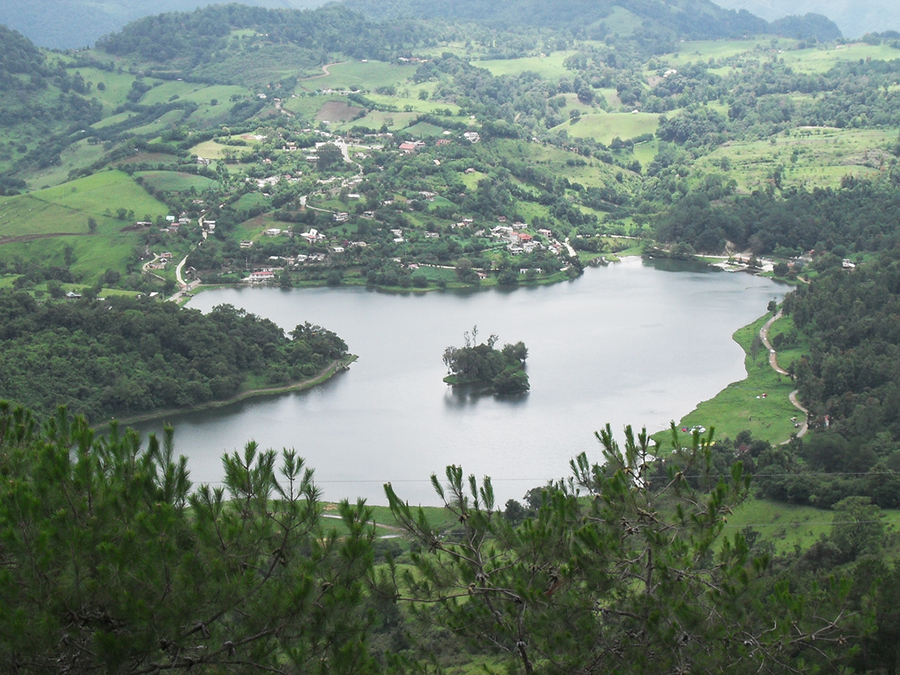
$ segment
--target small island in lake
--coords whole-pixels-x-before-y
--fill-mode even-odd
[[[464,332],[464,347],[449,346],[444,350],[443,361],[448,369],[448,374],[443,380],[449,384],[456,385],[482,383],[490,385],[496,395],[525,393],[530,389],[529,379],[524,369],[528,351],[524,343],[520,341],[514,344],[506,344],[501,348],[495,348],[498,339],[498,335],[491,335],[485,343],[477,343],[477,326],[470,332]]]

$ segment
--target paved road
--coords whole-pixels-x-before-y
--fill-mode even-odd
[[[768,338],[768,333],[772,324],[783,316],[780,310],[762,326],[759,332],[760,339],[768,351],[768,357],[770,366],[778,373],[784,375],[790,375],[787,371],[780,367],[777,361],[777,355]],[[808,429],[807,418],[808,410],[800,404],[797,398],[799,391],[794,389],[789,395],[789,399],[794,406],[803,413],[803,420],[796,434],[798,438],[802,437],[807,433]],[[786,441],[781,444],[787,444],[790,441]]]

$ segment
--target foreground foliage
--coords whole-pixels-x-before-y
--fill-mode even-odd
[[[4,670],[21,673],[144,673],[193,669],[197,672],[367,672],[369,665],[365,641],[372,617],[363,600],[363,579],[372,562],[370,515],[363,505],[340,504],[343,537],[325,529],[311,471],[293,451],[259,451],[253,443],[223,459],[225,478],[223,487],[191,489],[185,458],[174,458],[171,428],[161,442],[152,436],[146,449],[134,431],[121,432],[114,424],[108,437],[96,438],[83,419],[70,419],[63,411],[39,428],[29,413],[0,406],[0,471],[4,486],[0,500],[0,654]]]
[[[490,480],[465,479],[461,468],[449,466],[446,485],[432,481],[457,526],[440,531],[386,487],[392,512],[410,540],[408,553],[394,542],[376,542],[372,508],[342,502],[337,508],[338,520],[326,521],[311,472],[293,451],[260,451],[254,443],[223,458],[224,485],[191,487],[185,458],[175,459],[171,428],[143,446],[137,434],[113,424],[107,437],[96,437],[83,418],[70,418],[63,409],[40,425],[29,411],[0,402],[0,663],[13,672],[377,673],[441,672],[439,663],[506,662],[509,673],[783,673],[848,668],[855,672],[889,672],[898,664],[896,612],[900,575],[881,555],[884,531],[872,506],[858,497],[838,504],[832,533],[801,554],[772,558],[753,530],[724,535],[726,515],[745,495],[749,484],[738,463],[726,477],[719,477],[709,436],[662,457],[646,435],[626,430],[624,447],[617,446],[608,427],[598,435],[606,464],[591,464],[584,454],[573,460],[571,479],[531,491],[533,513],[515,521],[496,507]]]
[[[749,483],[737,463],[726,480],[711,474],[709,437],[662,459],[645,433],[635,436],[629,427],[621,450],[608,427],[599,434],[605,464],[591,464],[584,453],[572,462],[573,477],[544,491],[542,504],[532,518],[514,528],[495,506],[490,478],[479,485],[473,476],[466,481],[460,467],[448,467],[446,489],[433,477],[434,487],[447,508],[457,515],[461,527],[447,539],[430,525],[421,510],[415,512],[387,485],[386,490],[393,513],[422,548],[414,557],[415,574],[393,566],[379,578],[384,590],[411,600],[420,619],[437,622],[482,648],[488,645],[507,655],[519,673],[786,672],[829,662],[833,650],[844,653],[847,585],[834,580],[801,596],[786,582],[766,577],[767,558],[752,556],[743,535],[721,536],[728,512],[744,497]]]

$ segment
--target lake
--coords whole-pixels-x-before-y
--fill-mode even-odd
[[[222,478],[221,455],[241,448],[252,438],[264,448],[294,447],[313,469],[327,500],[364,497],[374,504],[386,504],[381,485],[390,480],[400,496],[414,503],[437,504],[429,479],[449,464],[461,464],[467,474],[491,475],[500,504],[552,479],[569,475],[568,460],[584,450],[594,459],[601,457],[594,432],[609,423],[620,438],[625,424],[659,431],[745,374],[742,349],[731,339],[733,332],[764,314],[769,300],[780,300],[788,288],[749,274],[686,268],[664,260],[650,265],[635,257],[607,267],[587,269],[581,279],[549,286],[461,293],[390,294],[362,288],[279,289],[273,288],[224,288],[200,293],[188,306],[205,311],[224,302],[272,320],[287,330],[307,320],[339,333],[360,360],[325,384],[306,391],[254,399],[215,410],[186,413],[166,420],[175,426],[176,452],[187,455],[193,482],[218,483]],[[479,341],[497,333],[500,343],[524,341],[530,351],[527,365],[532,391],[511,401],[457,391],[442,383],[444,347],[463,345],[463,333],[477,325]],[[136,425],[143,432],[161,429],[161,422]]]

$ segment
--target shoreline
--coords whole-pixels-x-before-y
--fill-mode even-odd
[[[262,389],[254,389],[241,392],[225,400],[211,401],[183,408],[169,409],[116,418],[99,425],[90,425],[96,431],[103,431],[109,428],[112,421],[126,425],[151,421],[171,416],[223,407],[259,396],[273,395],[305,390],[325,382],[339,372],[348,369],[350,364],[358,360],[358,356],[352,354],[333,361],[315,375],[307,379],[281,386]]]

